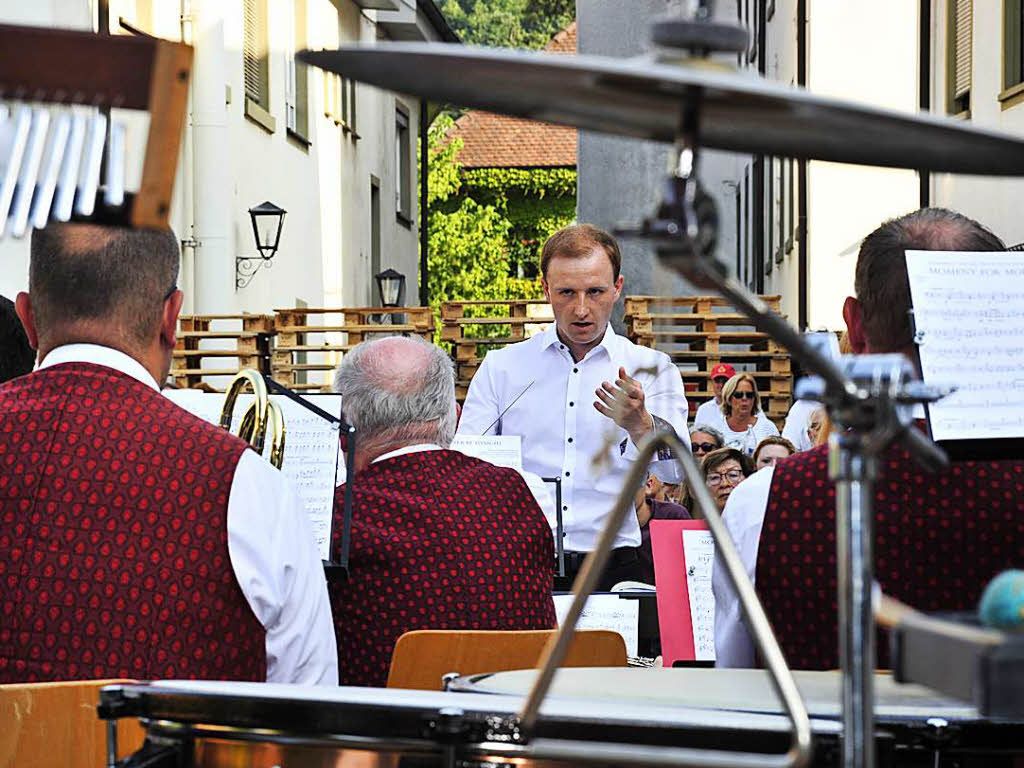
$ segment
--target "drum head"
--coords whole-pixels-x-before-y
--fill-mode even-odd
[[[614,700],[630,705],[781,715],[781,708],[767,672],[761,670],[680,668],[671,669],[589,668],[572,668],[558,670],[549,696],[554,700]],[[949,721],[971,721],[981,719],[974,706],[951,699],[919,685],[897,683],[886,673],[875,677],[876,719],[885,721],[918,720],[929,717],[941,717]],[[841,717],[839,672],[793,672],[811,717],[832,719]],[[451,690],[505,695],[524,695],[533,682],[535,670],[522,670],[461,678],[455,681]]]

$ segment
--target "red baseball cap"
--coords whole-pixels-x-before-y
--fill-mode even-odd
[[[730,378],[736,374],[734,367],[725,363],[719,363],[712,367],[710,373],[711,380],[722,377]]]

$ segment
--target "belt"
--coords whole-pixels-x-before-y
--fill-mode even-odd
[[[609,554],[608,565],[613,566],[623,566],[635,562],[639,559],[636,547],[622,547],[611,550]],[[570,551],[564,553],[566,570],[577,570],[581,567],[584,560],[590,553],[586,552]]]

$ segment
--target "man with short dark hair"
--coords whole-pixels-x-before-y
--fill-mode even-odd
[[[341,685],[384,686],[395,641],[405,632],[420,629],[522,630],[554,628],[555,617],[551,591],[554,556],[551,532],[527,485],[515,470],[494,465],[449,449],[455,430],[455,383],[453,362],[443,350],[416,337],[393,337],[360,343],[345,356],[335,376],[335,390],[342,395],[346,417],[357,431],[349,578],[330,585],[336,627]],[[340,547],[344,485],[336,494],[333,547]]]
[[[876,578],[885,592],[923,611],[973,609],[989,579],[1001,570],[1024,563],[1024,461],[954,462],[946,472],[927,474],[905,450],[895,445],[881,457],[874,504]],[[831,669],[839,666],[838,645],[835,491],[827,469],[828,447],[823,444],[756,473],[732,493],[723,516],[789,664],[796,669]],[[1003,243],[983,226],[959,214],[941,209],[922,209],[885,223],[862,242],[856,269],[855,296],[847,298],[843,311],[854,353],[902,353],[918,364],[909,319],[911,305],[905,250],[986,251],[1003,250]],[[736,595],[722,568],[716,564],[713,581],[716,598],[716,652],[719,666],[754,666],[752,641],[742,619]],[[888,663],[888,646],[879,644],[879,665]]]
[[[16,308],[40,362],[37,371],[0,386],[0,677],[2,683],[100,678],[191,678],[335,684],[337,662],[324,574],[300,500],[279,473],[238,438],[189,414],[159,393],[169,370],[183,294],[176,287],[179,263],[178,241],[170,231],[116,229],[87,224],[53,224],[32,234],[29,292],[17,295]]]
[[[613,332],[609,320],[623,287],[618,246],[609,234],[588,224],[576,224],[555,232],[543,246],[541,261],[544,291],[556,317],[552,328],[530,339],[489,352],[472,380],[459,424],[459,435],[501,434],[521,436],[524,468],[543,477],[561,477],[567,576],[555,585],[566,590],[596,541],[644,437],[658,426],[674,430],[688,446],[686,427],[687,407],[679,372],[665,353],[638,346]],[[616,537],[615,547],[597,588],[606,590],[618,582],[642,577],[637,550],[641,539],[636,517],[630,514]],[[679,482],[676,465],[666,451],[661,453],[650,469],[666,482]]]

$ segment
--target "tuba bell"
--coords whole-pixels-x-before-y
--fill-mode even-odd
[[[263,455],[268,429],[271,436],[270,464],[280,469],[283,463],[285,443],[285,426],[283,413],[278,403],[270,399],[265,382],[261,374],[250,368],[239,372],[232,381],[226,392],[220,418],[220,426],[230,431],[236,400],[248,384],[255,396],[254,402],[246,409],[239,427],[238,436],[251,445],[256,452]]]

